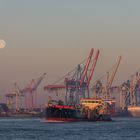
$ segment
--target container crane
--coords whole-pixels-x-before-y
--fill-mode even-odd
[[[82,89],[83,88],[87,88],[87,92],[88,90],[87,95],[88,93],[87,97],[89,98],[89,87],[91,79],[93,75],[94,70],[98,59],[99,53],[100,53],[98,49],[94,58],[93,55],[93,51],[94,53],[93,47],[90,52],[89,56],[83,70],[81,77],[80,84],[79,88]],[[84,93],[82,97],[83,98],[85,98],[85,90]],[[91,67],[92,68],[89,68],[91,63],[92,63]],[[92,58],[92,62],[91,61]],[[89,73],[88,71],[89,69]]]
[[[92,48],[90,52],[89,56],[85,65],[80,79],[80,87],[81,87],[83,83],[87,73],[91,60],[91,59],[93,55],[94,49]]]
[[[48,85],[43,88],[46,90],[54,90],[65,89],[66,91],[66,100],[65,98],[66,104],[72,105],[74,104],[78,104],[79,102],[80,97],[82,98],[89,97],[89,88],[90,82],[93,75],[93,74],[99,54],[99,49],[96,53],[95,57],[93,57],[94,50],[95,49],[91,48],[89,55],[87,59],[84,67],[82,68],[80,64],[78,66],[75,71],[75,72],[71,77],[66,75],[62,78],[64,78],[64,84],[61,85],[61,84]],[[88,91],[87,93],[88,93],[86,96],[85,92]]]
[[[87,81],[87,85],[89,86],[91,79],[93,75],[94,70],[98,59],[99,53],[100,53],[98,49],[95,57],[93,60],[93,61],[89,74]]]
[[[10,110],[14,110],[16,106],[17,109],[16,105],[15,107],[15,102],[14,101],[16,96],[15,92],[11,92],[5,95],[6,99],[6,103],[8,107]]]
[[[37,106],[37,89],[43,79],[45,78],[46,74],[45,72],[43,75],[39,77],[35,82],[34,80],[34,85],[32,89],[33,92],[34,90],[35,94],[35,109]]]
[[[9,105],[10,107],[11,105],[14,110],[14,106],[12,105],[16,105],[15,106],[16,111],[19,111],[21,109],[22,105],[21,100],[22,98],[20,97],[24,97],[24,93],[23,95],[22,92],[19,88],[17,84],[18,83],[14,83],[14,87],[13,91],[8,94],[6,94],[6,100],[8,101],[6,101]]]
[[[111,76],[110,76],[108,71],[107,73],[107,81],[105,89],[106,91],[106,99],[112,98],[111,97],[110,89],[112,85],[114,79],[119,66],[122,58],[121,57],[120,55],[118,59],[118,60],[114,67],[114,69]]]
[[[37,107],[37,89],[41,82],[45,77],[46,73],[45,73],[36,80],[32,79],[30,83],[29,82],[28,86],[20,90],[21,93],[25,95],[25,101],[26,109],[33,109]]]
[[[120,106],[122,110],[128,109],[130,105],[132,107],[139,106],[140,104],[140,93],[139,95],[140,91],[140,71],[139,69],[136,73],[131,76],[130,80],[127,80],[127,82],[125,82],[121,85],[120,98]]]
[[[20,101],[21,97],[25,96],[21,93],[21,92],[16,82],[14,85],[15,86],[15,90],[16,102],[16,110],[19,111],[21,107],[21,101],[20,103],[21,99]]]

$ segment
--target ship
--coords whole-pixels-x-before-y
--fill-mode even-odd
[[[76,122],[81,120],[80,114],[80,110],[73,106],[66,105],[65,106],[61,100],[58,101],[52,100],[46,105],[45,110],[45,121],[48,122]]]
[[[140,118],[140,106],[133,106],[131,107],[132,106],[128,107],[128,112],[130,115],[130,116],[138,118]]]
[[[109,112],[108,111],[107,107],[104,103],[102,99],[86,98],[84,98],[80,100],[80,104],[77,106],[64,105],[62,101],[59,100],[59,101],[52,100],[46,105],[45,110],[45,122],[70,122],[87,121],[111,121],[111,116]]]

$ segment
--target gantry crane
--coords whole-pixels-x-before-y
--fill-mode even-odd
[[[119,66],[121,61],[121,56],[119,56],[119,57],[116,64],[104,75],[103,76],[102,75],[100,79],[96,80],[96,84],[93,86],[94,96],[95,97],[102,98],[106,100],[108,100],[112,98],[112,92],[111,94],[112,84],[114,79]],[[104,77],[107,76],[106,83],[104,84],[102,83],[103,77]]]
[[[107,72],[107,79],[105,84],[102,84],[101,80],[105,75],[106,77],[106,74],[96,81],[96,83],[93,88],[94,94],[93,93],[94,97],[98,98],[102,98],[104,102],[107,106],[109,112],[113,115],[115,114],[115,102],[116,102],[114,97],[112,97],[113,91],[113,89],[116,87],[112,87],[112,84],[114,79],[119,66],[121,61],[121,56],[120,56],[117,62],[113,67],[112,69]]]
[[[98,59],[99,54],[99,50],[98,49],[94,58],[93,56],[94,50],[95,49],[91,48],[90,52],[85,65],[83,68],[79,63],[74,73],[71,77],[67,77],[67,75],[63,76],[64,80],[64,84],[59,84],[48,85],[43,88],[46,90],[52,90],[65,89],[66,93],[66,98],[65,103],[71,105],[80,103],[79,102],[79,98],[82,98],[89,97],[89,87],[91,79],[93,75],[94,70]],[[87,91],[87,94],[84,93]],[[70,74],[69,72],[68,74]],[[72,71],[73,73],[73,70]]]
[[[107,80],[105,89],[106,91],[104,92],[106,92],[105,96],[107,96],[105,98],[107,99],[112,98],[111,95],[110,89],[112,85],[114,79],[119,66],[121,61],[121,56],[119,56],[118,60],[114,67],[114,69],[111,75],[110,76],[108,71],[107,74]]]
[[[11,92],[5,95],[6,99],[6,103],[8,107],[10,110],[14,110],[15,109],[14,104],[15,106],[15,102],[14,101],[16,96],[15,92]]]
[[[25,109],[30,110],[35,109],[33,108],[37,108],[37,89],[41,82],[44,78],[46,74],[45,72],[44,74],[37,79],[36,80],[32,79],[30,83],[29,82],[28,86],[22,89],[19,88],[17,84],[18,83],[14,83],[14,90],[11,90],[13,91],[5,95],[7,104],[9,107],[10,105],[13,110],[15,106],[16,111],[20,111],[20,109],[25,107]],[[22,99],[25,99],[25,103],[23,105]]]
[[[14,87],[13,91],[8,94],[6,94],[6,101],[8,106],[11,106],[12,109],[14,109],[14,106],[16,111],[20,111],[20,110],[23,106],[21,102],[22,101],[22,97],[24,97],[23,93],[22,95],[22,90],[21,92],[17,84],[17,83],[14,83]]]
[[[36,80],[34,80],[33,84],[34,82],[34,86],[32,88],[32,92],[36,92],[35,93],[34,95],[35,95],[34,99],[35,97],[34,107],[37,108],[37,89],[43,79],[45,78],[46,74],[45,72],[42,76],[41,76]],[[33,100],[33,95],[32,98]],[[33,104],[33,101],[32,102]]]
[[[24,94],[25,98],[25,103],[26,109],[32,110],[33,109],[37,107],[37,89],[41,82],[45,77],[46,73],[45,73],[36,80],[32,79],[30,83],[29,82],[28,86],[20,90],[21,93]]]
[[[126,110],[128,107],[129,106],[133,107],[132,106],[136,107],[134,106],[139,106],[140,104],[140,71],[139,69],[136,73],[131,76],[130,80],[127,80],[127,82],[125,82],[121,85],[120,98],[120,107],[122,110]]]

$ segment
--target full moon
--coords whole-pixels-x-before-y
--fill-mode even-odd
[[[6,46],[6,42],[4,40],[0,40],[0,48],[4,48]]]

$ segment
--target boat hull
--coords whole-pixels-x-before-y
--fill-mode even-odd
[[[109,114],[104,114],[96,116],[95,115],[92,111],[87,114],[86,117],[83,116],[81,111],[80,109],[78,110],[74,108],[67,106],[49,106],[48,108],[47,106],[45,113],[46,111],[45,119],[41,120],[44,122],[71,122],[86,121],[111,121],[111,115]]]
[[[128,111],[132,117],[140,118],[140,107],[128,107]]]
[[[45,119],[45,122],[51,122],[49,123],[58,122],[76,122],[80,121],[80,119],[68,118],[49,118]]]
[[[81,117],[80,119],[80,110],[78,110],[72,107],[68,106],[50,106],[46,108],[45,115],[46,113],[45,118],[45,122],[75,122],[80,121]]]

